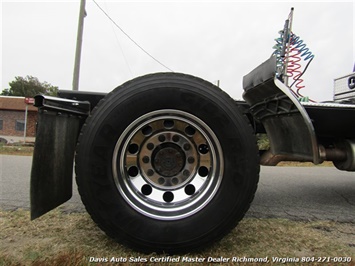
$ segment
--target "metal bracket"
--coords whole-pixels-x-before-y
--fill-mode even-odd
[[[35,101],[34,106],[45,110],[50,110],[58,112],[62,112],[71,114],[76,115],[83,115],[88,116],[90,113],[90,102],[86,101],[79,101],[61,98],[43,95],[38,95],[34,97]]]

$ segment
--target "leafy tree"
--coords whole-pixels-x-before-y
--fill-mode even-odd
[[[15,96],[34,97],[35,95],[42,94],[54,96],[58,95],[57,94],[58,88],[59,87],[53,86],[49,83],[45,82],[40,82],[37,77],[29,76],[24,77],[16,76],[14,81],[11,81],[9,84],[10,88],[4,89],[1,93],[1,95],[8,96]]]

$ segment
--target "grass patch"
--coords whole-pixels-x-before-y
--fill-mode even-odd
[[[246,264],[242,263],[236,264],[231,262],[232,257],[261,258],[268,257],[269,265],[280,265],[280,263],[272,263],[272,257],[318,257],[350,257],[355,261],[355,224],[342,224],[327,221],[307,222],[292,221],[283,219],[260,219],[248,218],[243,220],[231,233],[218,243],[200,252],[171,257],[176,258],[180,257],[180,261],[175,263],[167,263],[163,262],[149,263],[150,258],[164,258],[168,255],[146,254],[138,253],[116,243],[106,236],[94,223],[86,213],[66,214],[57,209],[34,221],[30,221],[29,211],[20,210],[14,211],[0,211],[0,265],[128,265],[128,263],[121,262],[111,263],[91,263],[90,258],[124,259],[137,258],[146,258],[148,263],[138,262],[133,265],[187,265],[181,261],[181,257],[196,258],[194,257],[205,258],[205,262],[210,257],[218,258],[222,256],[230,260],[222,265],[260,265],[256,263]],[[307,263],[307,265],[323,265],[321,264]],[[342,265],[355,265],[352,261],[352,264],[345,263]],[[211,261],[211,265],[219,265]],[[349,237],[341,237],[342,234]]]
[[[33,155],[33,151],[34,149],[33,144],[25,145],[21,144],[17,144],[7,145],[0,144],[0,154],[9,155],[31,156]]]

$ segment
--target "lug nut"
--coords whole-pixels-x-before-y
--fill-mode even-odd
[[[149,176],[150,176],[154,175],[154,171],[152,169],[148,169],[147,174]]]
[[[190,144],[186,143],[183,145],[184,150],[186,151],[190,150],[191,147]]]
[[[193,163],[195,162],[195,159],[192,157],[188,157],[188,163],[192,164]]]
[[[188,176],[190,175],[190,171],[188,170],[184,170],[183,173],[183,175],[187,177]]]
[[[154,148],[154,144],[152,143],[148,143],[147,146],[148,150],[153,150]]]

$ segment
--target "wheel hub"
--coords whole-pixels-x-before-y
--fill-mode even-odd
[[[142,174],[151,185],[162,188],[177,188],[182,186],[196,173],[198,158],[198,152],[190,140],[185,136],[178,132],[169,130],[162,132],[156,134],[152,133],[147,140],[145,145],[143,145],[139,154],[141,165]]]
[[[158,147],[156,152],[153,153],[153,166],[157,173],[165,177],[171,177],[177,175],[183,169],[185,162],[185,157],[184,152],[180,149],[178,145],[172,144],[166,147],[165,148],[163,144],[162,147]]]

